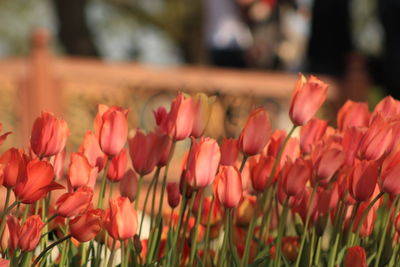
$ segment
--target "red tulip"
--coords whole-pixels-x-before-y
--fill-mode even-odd
[[[43,161],[35,160],[31,160],[27,165],[26,169],[22,175],[18,178],[16,187],[14,188],[14,192],[17,199],[21,202],[25,204],[31,204],[41,199],[46,196],[49,191],[65,188],[63,186],[57,183],[53,182],[54,174],[53,168],[50,163]]]
[[[221,152],[221,159],[220,164],[223,165],[233,165],[236,163],[238,156],[239,153],[238,142],[236,139],[230,138],[231,139],[224,138],[220,148]]]
[[[0,267],[9,267],[10,265],[10,260],[4,259],[0,259]]]
[[[294,125],[300,126],[305,124],[314,116],[325,100],[327,96],[327,91],[328,85],[323,82],[316,77],[312,76],[307,81],[305,77],[300,74],[299,78],[293,91],[290,106],[289,114],[290,118]]]
[[[182,140],[186,138],[191,134],[193,127],[195,116],[195,107],[192,98],[187,98],[181,93],[179,93],[172,103],[171,108],[167,116],[163,120],[160,126],[174,141]]]
[[[271,183],[269,185],[275,182],[277,177],[278,171],[277,169],[274,176],[270,181],[270,177],[271,173],[275,160],[275,158],[268,156],[261,156],[258,161],[255,165],[251,167],[251,180],[253,189],[258,192],[264,192],[268,182],[270,182]]]
[[[64,172],[64,166],[66,154],[66,149],[64,148],[63,150],[54,156],[49,159],[49,161],[52,165],[53,166],[56,179],[60,179],[63,176]]]
[[[251,113],[248,118],[246,124],[241,133],[238,142],[240,150],[247,156],[252,156],[260,153],[263,149],[267,143],[271,135],[271,125],[270,120],[268,114],[264,108],[258,108]]]
[[[143,176],[153,171],[153,170],[158,162],[160,155],[161,151],[159,149],[157,142],[157,134],[153,132],[148,133],[147,135],[143,134],[139,129],[133,138],[129,139],[129,150],[132,164],[136,172]]]
[[[180,194],[179,185],[176,183],[168,183],[167,185],[167,189],[168,203],[170,207],[174,209],[175,208],[179,205],[180,199]]]
[[[69,133],[68,125],[64,120],[56,118],[54,115],[48,112],[42,112],[40,117],[35,120],[32,130],[30,144],[31,142],[31,147],[35,154],[40,157],[45,157],[52,156],[60,152],[64,149]]]
[[[215,175],[217,171],[220,160],[221,155],[219,147],[217,143],[214,139],[208,138],[202,138],[197,141],[193,139],[192,147],[189,154],[188,158],[186,174],[186,178],[189,185],[196,188],[201,188],[205,187],[209,185],[214,181]]]
[[[67,217],[67,218],[76,216],[80,215],[84,213],[88,210],[91,205],[91,203],[93,196],[93,190],[89,187],[84,186],[80,188],[74,192],[70,193],[66,193],[60,196],[55,205],[58,215],[63,217]]]
[[[32,251],[35,249],[39,242],[44,224],[39,216],[33,215],[29,217],[25,221],[21,226],[17,218],[10,216],[8,217],[7,222],[8,226],[10,230],[10,246],[14,249],[19,248],[23,251]]]
[[[348,128],[343,131],[343,135],[341,143],[343,150],[345,154],[345,165],[352,166],[357,155],[359,148],[361,140],[366,132],[366,128],[362,128],[350,127],[352,128]]]
[[[127,168],[128,161],[127,154],[127,150],[123,148],[119,154],[111,159],[107,174],[107,178],[112,182],[117,182],[121,180],[124,176]]]
[[[400,194],[400,185],[399,181],[400,169],[400,146],[397,146],[385,159],[382,165],[382,169],[379,181],[382,191],[386,192],[393,196]]]
[[[131,238],[136,234],[138,226],[138,220],[136,212],[130,202],[128,198],[122,197],[118,198],[110,201],[110,208],[107,210],[105,222],[105,226],[108,232],[114,239],[121,240],[125,240]]]
[[[300,152],[299,142],[297,138],[289,138],[289,139],[286,144],[285,149],[283,150],[279,164],[282,167],[288,159],[294,161],[300,156],[301,150]],[[267,155],[271,156],[276,158],[280,150],[287,135],[285,131],[283,130],[276,130],[272,135],[269,142],[267,151]]]
[[[95,119],[95,126],[96,134],[99,139],[99,143],[101,148],[104,153],[110,156],[113,156],[118,154],[124,146],[126,142],[128,134],[128,121],[127,123],[128,110],[125,110],[120,107],[108,107],[104,105],[99,105],[98,113]]]
[[[367,127],[369,123],[370,115],[368,107],[368,103],[364,102],[354,102],[348,99],[345,104],[341,107],[338,113],[337,120],[338,128],[341,130],[345,129],[349,127]]]
[[[359,155],[360,159],[375,160],[380,159],[383,155],[387,154],[392,147],[392,130],[390,126],[384,119],[382,116],[379,115],[375,117],[367,131],[361,140],[359,150]]]
[[[156,142],[155,140],[156,145],[155,145],[157,148],[158,160],[156,164],[158,167],[162,167],[166,165],[167,163],[171,148],[172,148],[172,141],[168,135],[155,131],[155,136]]]
[[[74,189],[84,186],[88,186],[93,188],[95,184],[97,175],[97,167],[93,168],[89,163],[87,159],[84,155],[80,153],[75,152],[71,154],[71,158],[69,167],[68,176],[68,186]]]
[[[88,130],[85,134],[83,141],[80,146],[78,152],[79,152],[85,156],[92,167],[97,167],[99,172],[103,169],[105,165],[107,160],[107,156],[101,149],[98,138],[96,136],[93,132],[89,131]]]
[[[217,176],[215,184],[216,191],[216,195],[219,202],[226,208],[234,208],[238,206],[243,194],[242,184],[240,172],[235,167],[231,166],[221,166],[220,171]]]
[[[132,203],[136,198],[138,182],[138,178],[135,172],[131,169],[129,169],[125,174],[123,178],[120,183],[120,192],[121,196],[129,198],[129,199]]]
[[[349,184],[349,193],[355,200],[360,201],[365,201],[369,199],[373,193],[375,188],[378,176],[378,164],[374,161],[368,161],[364,160],[362,161],[356,160],[352,171],[350,175]]]
[[[345,260],[345,267],[368,267],[367,264],[366,254],[364,248],[363,248],[359,246],[354,246],[356,247],[351,247],[347,249],[347,254]]]
[[[162,122],[165,120],[168,115],[168,114],[167,110],[163,107],[162,106],[153,111],[153,113],[156,123],[157,126],[161,126]]]
[[[80,242],[86,242],[93,239],[97,234],[101,231],[103,223],[104,211],[100,209],[93,209],[88,211],[82,215],[76,217],[69,222],[69,229],[72,236]]]
[[[327,123],[325,120],[321,120],[316,118],[313,118],[301,128],[300,135],[300,144],[301,148],[304,153],[310,153],[312,145],[316,143],[320,140],[321,140],[324,135],[327,128]]]
[[[316,160],[314,167],[316,179],[318,181],[327,182],[336,172],[342,165],[345,159],[345,155],[342,150],[341,145],[333,144],[326,148],[323,148],[320,155]]]
[[[0,166],[2,163],[3,175],[3,185],[7,188],[13,188],[16,184],[18,176],[23,173],[27,163],[27,157],[23,153],[23,151],[15,148],[11,148],[2,154],[0,158]]]
[[[312,171],[310,162],[307,161],[299,157],[294,163],[288,160],[281,171],[281,178],[280,185],[284,193],[288,196],[295,196],[301,193],[305,188],[306,183],[310,179]]]
[[[400,115],[400,101],[395,99],[390,96],[383,98],[375,107],[372,118],[373,117],[377,114],[379,114],[385,117],[386,118],[394,118]]]

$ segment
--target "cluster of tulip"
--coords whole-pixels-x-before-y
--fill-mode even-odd
[[[128,139],[127,109],[100,105],[94,124],[94,131],[88,131],[78,151],[70,154],[69,168],[64,179],[65,146],[69,132],[66,122],[48,113],[43,112],[33,125],[29,150],[10,148],[0,156],[0,181],[7,193],[0,224],[1,266],[114,266],[118,263],[122,266],[324,266],[335,267],[398,266],[400,262],[400,196],[400,102],[388,97],[384,98],[371,113],[367,104],[348,101],[338,112],[336,129],[327,125],[326,121],[314,117],[326,98],[328,85],[315,77],[305,78],[301,74],[291,97],[289,115],[294,127],[287,133],[282,130],[272,131],[268,114],[264,108],[255,109],[250,115],[238,139],[224,139],[220,142],[202,135],[208,123],[212,99],[201,93],[191,97],[180,93],[173,101],[169,113],[163,106],[154,111],[156,126],[154,130],[146,134],[138,129],[133,137]],[[179,183],[168,182],[168,171],[176,143],[190,137],[191,146],[182,163],[182,172]],[[114,183],[120,183],[120,197],[112,196]],[[151,183],[142,189],[143,177],[152,173]],[[57,199],[51,198],[52,190],[66,190]],[[100,190],[94,190],[98,176],[102,176]],[[299,138],[291,136],[299,126]],[[109,191],[109,204],[104,203],[106,192]],[[145,210],[149,210],[148,220],[144,224]],[[0,136],[0,144],[7,138],[7,133]],[[131,160],[133,170],[128,167],[128,152]],[[145,237],[142,232],[144,228],[150,231]],[[164,204],[164,196],[168,199],[168,209]],[[96,194],[97,207],[92,202]]]

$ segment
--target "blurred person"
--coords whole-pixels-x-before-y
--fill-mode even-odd
[[[253,40],[251,32],[241,13],[240,7],[238,2],[234,0],[205,0],[205,25],[206,45],[211,57],[211,63],[217,66],[242,68],[246,67],[245,60],[245,52],[251,45]]]

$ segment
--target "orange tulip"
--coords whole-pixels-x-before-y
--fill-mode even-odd
[[[88,211],[82,215],[76,217],[69,222],[69,227],[71,235],[80,242],[86,242],[93,239],[97,234],[101,231],[103,224],[104,211],[100,209],[93,209]]]
[[[221,159],[220,164],[223,165],[234,165],[236,162],[238,157],[239,151],[238,144],[238,140],[231,138],[228,139],[224,137],[223,141],[220,148],[221,152]]]
[[[130,202],[128,198],[122,197],[118,198],[110,201],[110,207],[106,213],[105,226],[109,234],[115,239],[119,240],[123,240],[131,238],[136,234],[138,226],[138,221],[137,214]]]
[[[313,118],[301,128],[300,135],[300,144],[301,148],[304,153],[310,153],[313,145],[319,141],[320,140],[321,140],[325,133],[327,128],[327,123],[325,120],[321,120],[316,118]]]
[[[169,113],[165,116],[160,125],[164,132],[168,134],[174,141],[182,140],[186,138],[191,134],[193,127],[195,116],[195,106],[192,98],[187,98],[181,93],[179,93],[172,103]]]
[[[70,193],[66,193],[60,196],[55,205],[57,212],[57,214],[63,217],[68,217],[66,218],[77,216],[82,214],[86,212],[90,206],[93,196],[93,190],[89,187],[83,186],[74,192]]]
[[[356,160],[354,166],[350,175],[350,179],[348,180],[349,184],[348,186],[350,195],[357,201],[365,201],[369,199],[373,193],[375,188],[378,176],[378,164],[374,161],[365,161],[367,160],[362,161]]]
[[[99,105],[98,112],[95,119],[95,132],[99,139],[99,143],[101,148],[104,153],[110,156],[113,156],[118,154],[124,146],[126,142],[128,134],[128,121],[127,123],[128,110],[125,110],[120,107],[110,107],[103,105]]]
[[[188,183],[191,187],[200,188],[205,187],[209,185],[213,182],[219,165],[221,153],[219,147],[217,143],[214,139],[208,138],[201,138],[198,140],[192,140],[192,147],[189,154],[188,158],[186,174],[186,178]]]
[[[358,246],[354,246],[347,249],[347,254],[345,260],[345,267],[368,267],[367,264],[366,252],[365,251],[363,247]]]
[[[369,123],[370,115],[368,107],[368,103],[364,102],[354,102],[348,99],[346,102],[340,109],[337,116],[337,120],[338,128],[341,130],[345,129],[349,127],[367,127]]]
[[[221,166],[220,171],[217,176],[215,183],[216,195],[219,202],[226,208],[234,208],[238,206],[240,201],[241,201],[243,192],[241,176],[237,168],[230,166]]]
[[[272,133],[270,120],[268,114],[266,110],[262,108],[258,108],[251,113],[248,118],[246,124],[241,133],[238,142],[240,150],[247,156],[252,156],[260,153],[263,149],[267,143]]]
[[[100,172],[104,167],[107,160],[107,156],[101,149],[98,138],[96,136],[93,132],[89,131],[88,130],[85,134],[83,141],[80,146],[78,152],[82,153],[85,156],[92,167],[97,167]]]
[[[3,166],[3,185],[7,188],[13,188],[16,184],[18,176],[22,174],[27,163],[27,158],[22,151],[15,148],[11,148],[2,154],[0,158],[0,162]]]
[[[129,169],[125,174],[123,178],[120,182],[120,192],[121,196],[126,197],[132,202],[136,199],[137,188],[138,184],[138,178],[135,172],[131,169]]]
[[[40,117],[35,120],[32,130],[30,143],[33,151],[37,156],[42,157],[47,157],[52,156],[60,152],[64,149],[69,133],[68,125],[64,120],[56,118],[54,115],[48,112],[42,112]]]
[[[7,222],[10,232],[10,247],[13,249],[19,248],[23,251],[32,251],[35,249],[39,242],[44,224],[39,216],[33,215],[29,217],[25,221],[21,226],[18,219],[12,216],[8,216]]]
[[[57,183],[53,182],[54,174],[53,168],[50,163],[43,161],[35,160],[31,160],[27,165],[26,169],[22,175],[18,178],[16,187],[14,188],[14,192],[17,199],[21,202],[25,204],[31,204],[41,199],[46,196],[49,191],[65,188],[63,186]]]
[[[145,175],[152,172],[158,162],[160,155],[162,152],[158,146],[156,133],[151,132],[146,135],[140,130],[138,129],[134,137],[128,140],[129,146],[129,151],[133,167],[134,167],[135,171],[141,175]]]
[[[127,149],[123,149],[119,154],[111,159],[107,174],[107,178],[112,182],[117,182],[121,180],[124,176],[126,171],[128,162],[127,153]]]
[[[323,82],[314,76],[312,76],[307,80],[301,73],[293,91],[290,106],[289,114],[290,118],[294,125],[300,126],[305,124],[314,116],[325,100],[327,96],[327,91],[328,85]]]
[[[69,168],[67,181],[70,188],[75,189],[84,186],[88,186],[93,188],[95,184],[97,176],[97,167],[93,168],[89,163],[87,159],[84,155],[80,153],[75,152],[71,154],[71,158]]]

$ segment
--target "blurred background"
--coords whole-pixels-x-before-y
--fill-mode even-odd
[[[5,130],[14,132],[5,146],[27,144],[33,121],[42,110],[49,110],[64,117],[70,125],[71,134],[68,151],[76,149],[87,129],[91,129],[98,103],[122,106],[131,110],[129,117],[131,127],[150,129],[154,124],[151,111],[161,104],[167,106],[179,90],[192,93],[202,91],[218,97],[213,110],[213,119],[207,130],[207,135],[217,138],[223,136],[236,136],[250,109],[265,105],[271,114],[275,127],[287,127],[287,108],[291,93],[299,72],[318,75],[331,85],[329,100],[322,113],[334,124],[335,112],[347,97],[357,101],[368,101],[373,105],[384,94],[398,95],[400,87],[400,0],[162,0],[14,0],[0,2],[0,119]]]

